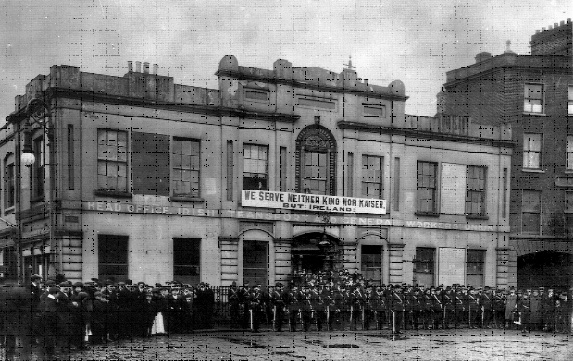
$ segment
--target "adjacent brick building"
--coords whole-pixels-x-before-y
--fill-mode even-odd
[[[507,258],[506,264],[510,273],[516,274],[517,284],[523,287],[545,285],[564,287],[571,285],[573,241],[573,123],[572,22],[568,19],[536,33],[531,38],[531,55],[517,55],[508,48],[503,54],[495,56],[485,52],[477,55],[475,64],[447,72],[439,110],[442,114],[470,116],[476,123],[491,125],[510,124],[516,146],[512,159],[511,199],[510,214],[511,238],[509,248],[499,248],[497,252]]]

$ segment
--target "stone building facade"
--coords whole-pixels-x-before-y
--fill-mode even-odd
[[[222,57],[217,72],[218,90],[175,84],[173,78],[150,72],[148,64],[137,63],[122,77],[87,73],[76,67],[54,65],[48,75],[39,75],[28,84],[26,93],[16,98],[16,110],[8,117],[0,147],[3,171],[2,215],[10,224],[0,234],[7,269],[18,264],[22,275],[38,272],[49,278],[60,272],[73,281],[112,277],[152,283],[175,279],[192,284],[203,280],[213,285],[249,282],[295,281],[302,273],[344,268],[380,283],[507,285],[513,281],[502,250],[508,249],[510,160],[513,147],[510,127],[477,125],[468,117],[417,117],[404,114],[407,97],[404,84],[398,79],[383,87],[359,79],[354,69],[346,67],[341,74],[314,67],[293,67],[289,61],[278,59],[270,70],[240,66],[235,56]],[[32,166],[21,165],[20,156],[27,144],[37,158]],[[44,104],[44,113],[29,104]]]

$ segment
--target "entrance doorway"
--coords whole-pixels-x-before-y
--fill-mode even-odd
[[[328,272],[342,267],[340,246],[338,240],[323,233],[312,233],[298,237],[293,240],[292,255],[292,267],[294,276],[306,274],[318,274],[324,272]]]
[[[573,256],[567,253],[551,251],[542,251],[523,255],[518,257],[517,266],[517,280],[518,288],[523,289],[542,286],[547,287],[553,287],[560,290],[566,290],[572,285],[573,267],[572,261]]]

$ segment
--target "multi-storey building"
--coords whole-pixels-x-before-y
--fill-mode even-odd
[[[523,287],[544,285],[564,287],[571,285],[573,241],[573,122],[572,23],[570,19],[536,33],[531,38],[531,55],[519,55],[507,49],[504,54],[494,56],[485,52],[477,55],[475,64],[448,72],[440,109],[444,114],[470,116],[474,122],[489,125],[511,125],[516,146],[512,159],[510,223],[511,235],[507,254],[510,273],[517,273],[518,286]]]
[[[158,75],[139,63],[122,77],[87,73],[71,66],[53,66],[49,75],[36,77],[28,84],[26,94],[16,97],[16,110],[8,117],[0,148],[3,171],[2,215],[9,224],[1,234],[6,271],[18,267],[24,276],[36,271],[50,278],[61,272],[69,279],[109,278],[141,280],[151,283],[176,279],[186,283],[205,281],[218,286],[246,280],[267,283],[293,280],[301,273],[343,268],[381,283],[507,285],[508,277],[501,249],[508,248],[509,216],[508,192],[512,146],[510,127],[476,125],[467,117],[436,118],[405,116],[404,110],[407,99],[404,84],[397,79],[384,88],[359,79],[351,67],[339,74],[320,68],[297,68],[285,60],[276,60],[272,70],[239,66],[235,56],[224,56],[218,67],[219,89],[208,89],[175,84],[172,77]],[[34,153],[36,161],[26,167],[21,160]]]

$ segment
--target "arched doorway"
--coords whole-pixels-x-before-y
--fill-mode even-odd
[[[327,233],[314,232],[299,236],[293,239],[292,248],[292,262],[293,276],[305,274],[318,274],[322,272],[327,272],[341,268],[342,264],[341,247],[337,239],[326,234]]]
[[[543,251],[539,252],[531,253],[517,257],[517,282],[518,288],[523,289],[542,286],[547,287],[553,287],[557,289],[566,289],[573,285],[571,281],[571,277],[573,273],[573,268],[571,263],[573,259],[572,255],[564,252],[548,251]]]

